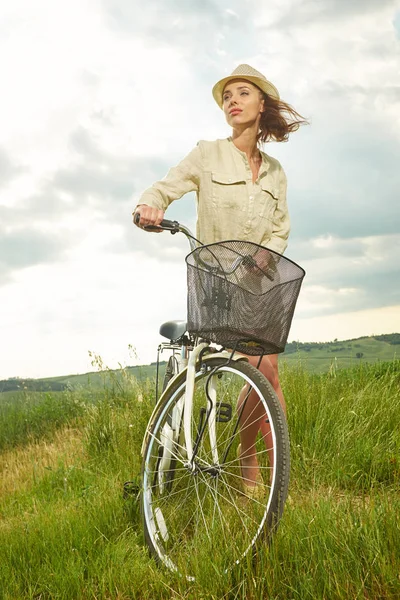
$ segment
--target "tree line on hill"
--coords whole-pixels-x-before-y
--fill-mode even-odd
[[[384,334],[376,336],[373,338],[379,341],[383,341],[388,343],[392,345],[396,345],[400,344],[400,333],[395,333],[391,334]]]
[[[360,347],[360,344],[353,344],[359,340],[372,339],[394,345],[400,344],[400,333],[394,333],[392,334],[386,334],[370,336],[370,338],[363,336],[364,337],[340,341],[336,339],[331,342],[303,342],[295,341],[287,343],[285,350],[285,354],[289,354],[297,352],[300,350],[307,352],[314,350],[321,350],[338,352],[354,348]]]
[[[19,391],[33,391],[37,392],[58,391],[64,391],[68,387],[66,383],[55,381],[47,381],[31,379],[9,378],[9,379],[0,381],[0,392]]]

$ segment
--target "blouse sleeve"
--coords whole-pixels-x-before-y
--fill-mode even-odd
[[[139,200],[138,205],[145,204],[165,211],[170,204],[175,200],[180,198],[185,194],[192,191],[198,191],[201,171],[202,167],[202,156],[199,146],[196,146],[178,165],[170,169],[167,175],[161,180],[154,183],[151,187],[144,191]]]
[[[273,218],[273,226],[271,238],[265,241],[265,245],[282,255],[287,247],[290,230],[290,220],[288,210],[286,197],[287,187],[287,179],[284,171],[281,167],[279,178],[279,197],[276,209],[275,210]]]

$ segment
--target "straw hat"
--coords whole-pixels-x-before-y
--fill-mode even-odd
[[[215,84],[212,91],[215,100],[221,109],[222,108],[223,102],[223,91],[227,83],[233,79],[243,79],[251,82],[267,94],[279,100],[280,98],[279,93],[275,86],[265,78],[265,76],[255,69],[246,64],[241,64],[233,71],[231,75],[222,79]]]

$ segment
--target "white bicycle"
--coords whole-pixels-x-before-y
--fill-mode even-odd
[[[270,383],[248,360],[244,354],[262,355],[283,350],[304,272],[298,265],[276,253],[247,242],[225,242],[198,247],[190,231],[179,223],[165,220],[160,227],[173,233],[184,232],[191,245],[191,252],[186,259],[188,266],[188,321],[171,321],[162,325],[159,332],[170,341],[160,345],[159,351],[171,350],[164,380],[164,388],[148,424],[142,447],[142,481],[141,504],[146,543],[154,557],[168,568],[192,580],[198,575],[204,558],[212,556],[215,568],[224,571],[255,555],[256,550],[275,530],[283,511],[288,491],[290,460],[287,423],[279,401]],[[258,433],[254,449],[259,471],[254,495],[247,492],[249,488],[241,469],[241,437],[247,428],[260,419],[260,411],[269,426],[268,436]],[[268,252],[268,265],[259,258]]]

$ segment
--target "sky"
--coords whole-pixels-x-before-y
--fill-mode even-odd
[[[0,114],[0,377],[46,377],[92,371],[90,352],[99,355],[110,368],[155,361],[161,322],[186,318],[186,241],[183,236],[145,233],[132,225],[131,214],[143,191],[163,176],[200,141],[227,137],[231,133],[211,94],[212,86],[242,63],[250,64],[275,84],[283,99],[311,121],[291,136],[288,143],[268,143],[263,150],[280,161],[288,177],[288,199],[292,228],[286,255],[307,270],[288,340],[325,341],[400,331],[400,2],[391,0],[147,0],[35,0],[13,0],[0,8],[0,71],[2,79]],[[195,197],[190,194],[172,204],[166,215],[195,229]]]

